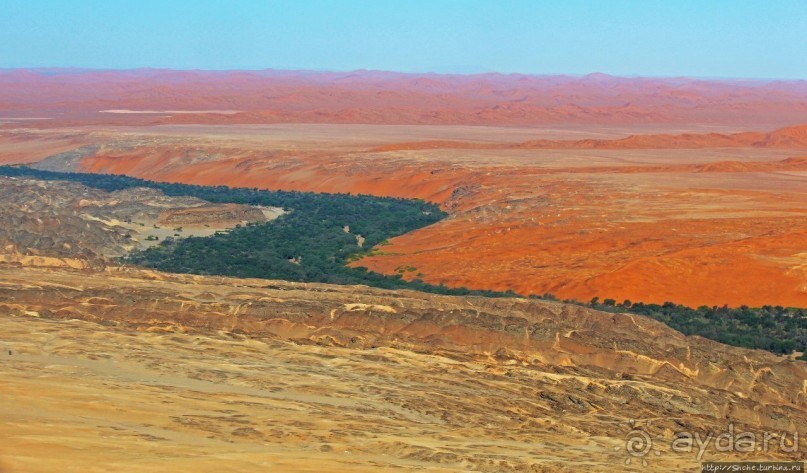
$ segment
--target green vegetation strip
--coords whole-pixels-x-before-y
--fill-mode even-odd
[[[166,240],[156,247],[133,253],[124,258],[124,262],[170,272],[340,284],[361,284],[390,289],[411,289],[440,294],[504,297],[517,295],[512,292],[473,290],[428,284],[419,280],[405,281],[400,274],[387,276],[360,268],[347,267],[346,263],[367,254],[378,254],[371,249],[391,238],[433,224],[447,216],[437,205],[419,200],[377,197],[366,195],[332,194],[288,191],[270,191],[251,188],[237,188],[156,182],[120,175],[51,172],[20,166],[0,166],[0,175],[48,180],[74,181],[89,187],[110,191],[141,187],[157,189],[169,196],[189,196],[215,203],[232,203],[282,208],[288,212],[272,221],[245,225],[208,237],[192,237]],[[365,239],[361,248],[358,244],[357,234]]]
[[[807,345],[807,310],[800,308],[790,308],[766,305],[760,308],[751,308],[747,306],[732,308],[725,306],[701,306],[696,309],[668,302],[661,304],[632,303],[628,300],[618,304],[612,299],[605,299],[601,303],[597,297],[585,305],[600,310],[610,312],[625,312],[647,316],[660,321],[686,335],[697,335],[729,345],[765,350],[778,354],[791,354],[795,351],[804,352]],[[799,358],[807,361],[807,356],[803,355]]]
[[[140,187],[155,188],[170,196],[190,196],[216,203],[234,203],[284,208],[287,213],[270,222],[248,224],[210,237],[193,237],[163,241],[156,247],[134,253],[124,258],[125,262],[169,272],[273,279],[340,284],[361,284],[390,289],[410,289],[439,294],[514,297],[516,293],[458,288],[427,284],[418,279],[405,281],[402,274],[416,272],[416,267],[400,266],[396,275],[388,276],[369,271],[365,268],[350,268],[345,264],[368,254],[379,254],[373,248],[391,238],[437,222],[447,216],[436,205],[418,200],[384,198],[365,195],[329,194],[154,182],[120,175],[65,173],[38,170],[22,166],[0,166],[0,175],[48,180],[74,181],[90,187],[111,191]],[[626,312],[652,317],[687,335],[698,335],[730,345],[767,350],[779,354],[807,351],[807,313],[804,309],[765,306],[761,308],[700,307],[695,309],[668,302],[661,305],[595,299],[587,303],[571,300],[563,301],[610,312]],[[530,298],[556,300],[550,293]],[[356,234],[366,238],[362,248],[358,246]]]

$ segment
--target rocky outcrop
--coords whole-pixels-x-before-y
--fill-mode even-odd
[[[207,225],[206,232],[227,228],[244,221],[266,221],[267,217],[260,208],[236,204],[218,205],[191,197],[169,197],[154,189],[138,188],[107,192],[70,182],[46,181],[0,177],[0,255],[5,255],[0,260],[24,265],[84,267],[102,265],[109,257],[120,256],[144,245],[144,233],[157,231],[158,224],[173,225]],[[174,234],[169,228],[162,233]]]

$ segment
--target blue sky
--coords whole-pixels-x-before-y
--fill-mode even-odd
[[[622,75],[807,79],[807,0],[730,1],[716,0],[557,1],[343,0],[325,1],[213,0],[0,0],[0,67],[38,67],[252,69],[275,68],[335,70],[374,69],[413,72],[516,72],[540,74],[601,72]]]

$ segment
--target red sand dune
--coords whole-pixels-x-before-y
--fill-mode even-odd
[[[335,72],[292,71],[180,71],[147,69],[120,71],[56,69],[56,70],[0,70],[0,117],[46,116],[52,120],[38,122],[32,126],[49,127],[83,123],[111,124],[200,123],[211,124],[292,123],[466,124],[483,125],[593,124],[644,124],[648,123],[750,125],[755,128],[781,126],[807,121],[807,84],[803,81],[714,81],[679,78],[626,78],[595,74],[581,77],[488,74],[470,75],[408,74],[373,71]],[[163,114],[126,114],[98,113],[105,110],[168,111]],[[174,115],[170,111],[198,111]],[[212,111],[226,111],[235,113],[208,113]]]

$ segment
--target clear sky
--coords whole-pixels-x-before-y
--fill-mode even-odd
[[[413,72],[516,72],[541,74],[601,72],[624,75],[807,79],[807,0],[561,0],[549,1],[465,0],[286,0],[0,0],[0,67],[86,67],[95,68],[258,69],[271,68],[337,70],[374,69]]]

